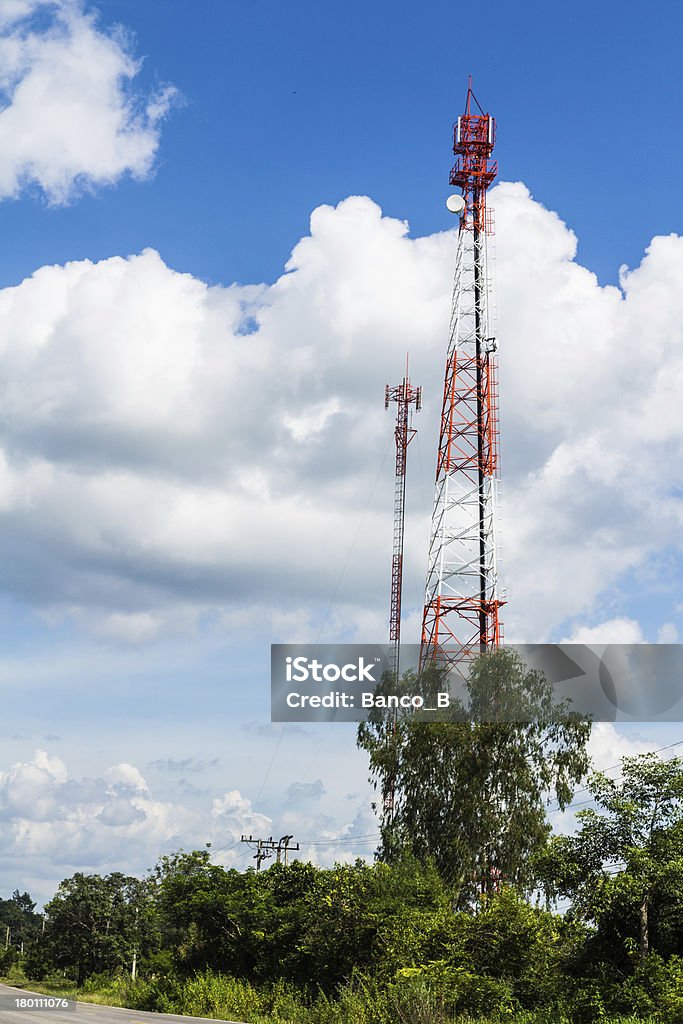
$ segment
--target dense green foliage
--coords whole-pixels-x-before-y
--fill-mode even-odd
[[[608,964],[616,975],[627,971],[636,951],[641,971],[645,969],[652,952],[667,960],[683,952],[683,758],[662,761],[652,754],[623,759],[622,776],[617,782],[598,772],[588,782],[598,808],[579,811],[580,828],[576,836],[555,836],[535,864],[549,897],[570,897],[575,917],[595,926],[585,952],[585,972],[591,973],[593,964]]]
[[[479,899],[475,910],[456,910],[453,891],[434,868],[407,855],[394,865],[357,863],[324,870],[301,862],[241,873],[212,864],[205,850],[164,858],[144,883],[121,876],[76,876],[63,882],[49,908],[45,932],[36,935],[25,964],[30,977],[37,962],[53,976],[58,969],[88,990],[134,1007],[258,1022],[267,1020],[306,1024],[414,1022],[432,1024],[468,1018],[519,1022],[563,1021],[587,1024],[630,1013],[665,1024],[683,1021],[683,960],[671,951],[671,933],[652,930],[652,946],[645,958],[618,932],[580,920],[578,910],[562,916],[530,903],[510,888]],[[139,980],[130,982],[133,951],[138,951]]]
[[[78,873],[61,883],[54,897],[45,907],[48,925],[44,939],[34,952],[33,972],[44,973],[49,965],[75,972],[76,982],[80,985],[90,976],[97,973],[111,972],[131,962],[136,948],[142,944],[148,946],[153,938],[150,883],[116,872],[105,877]]]
[[[0,973],[65,990],[74,985],[89,998],[137,1008],[245,1021],[254,1024],[466,1024],[507,1021],[511,1024],[598,1024],[604,1022],[683,1024],[683,759],[626,758],[618,780],[596,773],[588,781],[596,807],[580,812],[578,832],[547,841],[541,789],[551,781],[564,801],[583,753],[582,733],[484,731],[490,727],[466,727],[461,755],[450,751],[455,723],[425,725],[420,738],[406,722],[399,725],[403,755],[418,741],[433,781],[447,778],[436,771],[439,756],[460,772],[465,805],[478,784],[489,787],[493,808],[482,813],[479,832],[457,837],[449,803],[456,791],[442,789],[439,822],[445,833],[441,846],[434,821],[424,819],[429,843],[410,843],[395,829],[385,860],[319,868],[303,861],[243,872],[213,864],[208,849],[164,856],[144,880],[115,873],[103,877],[78,873],[62,882],[41,919],[27,893],[0,902],[11,940],[0,956]],[[515,874],[490,873],[506,857],[528,858]],[[486,873],[469,886],[463,883],[463,862]],[[551,742],[548,769],[539,764],[542,743]],[[517,776],[507,786],[496,758]],[[562,914],[552,909],[558,897],[570,903]],[[519,818],[505,826],[504,807]],[[437,807],[425,793],[426,816]],[[520,833],[524,822],[532,832],[526,843]],[[476,782],[464,778],[467,763]]]
[[[0,899],[0,973],[6,973],[16,961],[18,952],[25,947],[29,948],[35,941],[41,929],[41,916],[35,913],[35,904],[28,893],[21,894],[16,889],[10,898],[5,900]]]
[[[471,668],[463,700],[451,702],[450,721],[433,722],[411,712],[395,718],[377,710],[358,729],[358,745],[369,753],[372,783],[383,795],[381,815],[381,858],[390,862],[408,848],[423,861],[432,860],[456,891],[459,906],[468,906],[479,891],[493,892],[500,877],[529,893],[535,884],[530,858],[544,847],[550,831],[544,803],[550,791],[562,808],[570,801],[573,787],[587,771],[586,743],[590,734],[589,722],[572,714],[568,705],[555,703],[551,686],[542,674],[527,667],[515,650],[501,649],[478,659]],[[444,687],[439,669],[429,668],[418,681],[407,672],[400,685],[407,693],[422,689],[428,706],[435,705],[434,694]],[[384,799],[392,789],[394,801]]]

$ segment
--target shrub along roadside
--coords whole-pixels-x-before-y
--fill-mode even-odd
[[[394,981],[386,984],[359,975],[330,995],[320,992],[312,998],[291,984],[283,982],[257,987],[245,980],[206,971],[184,980],[170,979],[131,982],[129,978],[92,977],[80,990],[61,976],[33,984],[17,971],[2,980],[19,987],[27,987],[46,994],[61,995],[96,1004],[257,1024],[573,1024],[577,1021],[599,1021],[603,1024],[677,1024],[682,1020],[672,1002],[670,1014],[651,1016],[609,1016],[594,992],[584,989],[572,1012],[547,1007],[542,1010],[514,1010],[509,985],[434,963],[422,969],[404,969]]]
[[[663,1024],[683,1024],[683,962],[677,954],[682,936],[678,904],[665,893],[660,902],[652,897],[650,947],[644,958],[637,940],[637,907],[618,889],[619,900],[606,898],[615,891],[612,876],[603,880],[595,923],[572,911],[563,917],[534,905],[510,888],[482,897],[468,910],[458,910],[452,890],[432,867],[407,856],[394,865],[357,863],[324,869],[301,863],[242,873],[212,864],[205,850],[163,858],[154,876],[142,885],[124,875],[75,877],[64,882],[48,906],[46,923],[19,961],[33,988],[41,978],[54,990],[113,1005],[259,1023],[266,1020],[294,1024],[394,1024],[439,1024],[459,1020],[571,1022],[575,1024],[598,1024],[628,1013]],[[131,986],[129,973],[135,960],[140,981]],[[8,963],[19,954],[14,946],[5,958]]]

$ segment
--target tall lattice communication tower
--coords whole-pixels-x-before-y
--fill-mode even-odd
[[[434,662],[451,668],[498,644],[501,640],[495,531],[498,442],[496,343],[490,323],[491,283],[486,245],[493,228],[492,212],[486,206],[487,191],[497,174],[497,163],[490,159],[495,145],[495,118],[484,112],[473,93],[470,78],[465,111],[454,125],[454,152],[458,158],[450,174],[450,184],[461,189],[461,195],[451,196],[446,205],[460,220],[436,473],[436,485],[421,641],[421,666]]]
[[[397,414],[395,431],[396,451],[394,517],[390,618],[391,670],[398,679],[400,653],[401,615],[405,512],[406,472],[407,448],[417,431],[412,427],[411,417],[413,404],[417,412],[421,409],[422,388],[412,386],[408,376],[408,361],[406,358],[406,374],[401,384],[396,386],[385,386],[385,409],[389,408],[390,402],[397,402]]]

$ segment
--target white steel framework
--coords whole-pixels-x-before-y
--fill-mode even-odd
[[[431,662],[454,665],[500,642],[497,559],[495,530],[498,456],[497,395],[495,355],[496,345],[490,320],[491,288],[487,255],[487,238],[492,229],[492,218],[486,208],[486,191],[498,168],[487,160],[494,146],[495,125],[490,115],[470,113],[471,88],[465,113],[455,127],[455,152],[463,155],[452,171],[451,182],[462,186],[464,202],[460,220],[436,475],[436,484],[423,619],[421,665]]]

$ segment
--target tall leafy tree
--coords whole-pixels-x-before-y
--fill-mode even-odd
[[[477,660],[472,666],[467,683],[467,703],[454,703],[449,721],[434,722],[409,712],[397,718],[376,713],[358,728],[358,745],[369,753],[371,780],[382,795],[380,857],[391,862],[407,847],[424,862],[432,858],[444,878],[455,885],[464,906],[480,891],[492,892],[503,882],[530,889],[534,881],[531,856],[545,845],[550,829],[546,816],[546,802],[551,795],[564,807],[570,800],[574,786],[586,773],[588,762],[585,748],[591,725],[554,700],[552,687],[541,673],[529,669],[515,651],[502,648]],[[419,686],[430,698],[445,685],[438,669],[430,668],[419,681],[407,673],[399,686],[411,693]],[[384,799],[389,790],[393,791],[393,806]]]
[[[182,851],[162,857],[155,868],[156,902],[163,945],[172,953],[174,967],[183,975],[207,967],[240,975],[253,968],[252,945],[262,948],[264,943],[264,922],[269,920],[269,908],[266,900],[251,898],[255,884],[252,872],[241,873],[233,869],[228,870],[211,862],[209,850],[196,850],[188,852]]]
[[[577,835],[556,837],[538,862],[549,897],[570,897],[578,914],[597,924],[599,937],[606,948],[620,945],[623,952],[636,936],[640,961],[644,962],[653,945],[653,924],[656,939],[655,948],[664,953],[679,951],[683,935],[683,909],[680,896],[683,891],[683,758],[662,760],[653,753],[623,758],[621,779],[614,780],[601,773],[593,773],[588,783],[598,807],[577,812],[581,825]]]
[[[26,943],[33,939],[40,929],[41,921],[41,916],[35,912],[35,904],[28,892],[21,893],[16,889],[8,900],[0,900],[0,924],[2,944],[9,938],[9,943],[16,946]],[[9,927],[9,936],[6,934]]]
[[[116,872],[106,876],[87,875],[80,872],[61,882],[54,897],[45,907],[47,918],[45,939],[53,964],[73,974],[79,986],[92,974],[131,968],[134,951],[139,952],[150,926],[149,884],[136,878]]]

